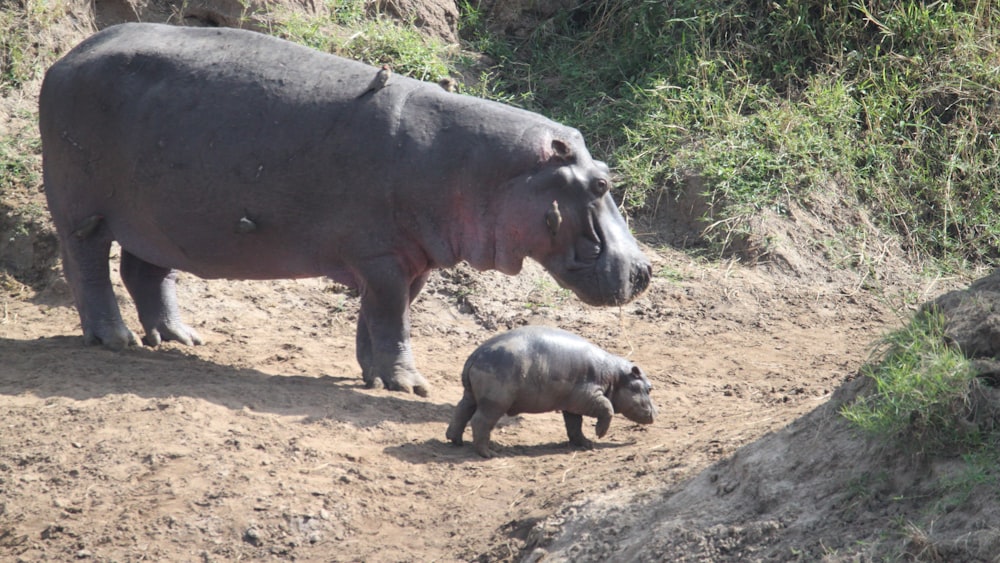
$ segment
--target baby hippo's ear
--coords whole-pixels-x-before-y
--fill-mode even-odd
[[[651,391],[652,387],[651,383],[646,379],[643,373],[639,367],[633,364],[629,375],[632,380],[637,380],[645,382],[645,389],[647,393]]]

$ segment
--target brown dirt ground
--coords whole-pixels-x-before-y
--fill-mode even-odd
[[[63,283],[38,292],[6,293],[0,303],[0,490],[0,550],[25,561],[88,558],[101,561],[259,560],[271,557],[308,561],[439,561],[516,559],[531,527],[569,502],[602,493],[651,489],[678,482],[820,405],[865,360],[871,342],[898,323],[895,308],[870,293],[793,278],[733,263],[697,262],[678,251],[648,249],[660,273],[645,296],[620,310],[586,308],[532,264],[516,278],[462,268],[436,274],[414,308],[414,345],[420,367],[434,389],[429,399],[363,388],[352,353],[358,301],[325,280],[255,282],[182,279],[180,295],[187,317],[208,341],[191,349],[171,344],[116,353],[82,345],[76,313]],[[608,436],[592,452],[569,448],[559,414],[520,416],[505,421],[494,436],[502,455],[489,461],[444,441],[445,426],[461,393],[460,370],[466,356],[495,331],[526,323],[561,326],[635,361],[649,373],[661,416],[651,427],[640,427],[617,417]],[[129,301],[121,299],[130,323],[137,326]]]
[[[717,515],[760,501],[762,489],[818,519],[843,510],[788,491],[829,478],[829,455],[842,456],[844,465],[875,454],[848,441],[830,445],[816,426],[837,426],[832,393],[853,377],[880,335],[900,325],[910,308],[957,286],[963,280],[917,279],[888,241],[833,250],[827,245],[844,226],[871,226],[834,188],[812,207],[779,220],[763,217],[757,264],[699,259],[664,244],[688,239],[683,210],[635,227],[658,273],[648,293],[622,309],[586,308],[532,263],[517,278],[459,268],[435,274],[414,307],[413,336],[418,365],[434,388],[428,398],[363,388],[353,352],[358,300],[327,280],[252,282],[181,278],[180,297],[187,319],[207,339],[204,346],[188,348],[171,344],[116,353],[82,345],[78,319],[64,281],[24,284],[0,271],[0,561],[194,561],[280,560],[329,561],[609,560],[732,560],[792,558],[754,553],[793,554],[803,545],[839,545],[873,527],[872,519],[899,518],[870,499],[866,518],[846,519],[841,528],[814,528],[810,538],[784,533],[788,520],[766,520],[730,527]],[[493,436],[501,456],[488,461],[444,441],[444,431],[461,393],[460,369],[468,353],[496,332],[524,324],[548,324],[573,331],[641,365],[653,381],[660,419],[646,428],[616,417],[609,434],[591,451],[570,448],[558,413],[507,418]],[[51,237],[43,231],[14,236],[0,216],[0,260],[23,270],[50,268]],[[34,101],[29,90],[0,100],[0,136],[24,131]],[[41,192],[4,194],[3,213],[45,207]],[[645,518],[640,534],[608,525],[630,507]],[[796,458],[772,443],[803,432],[814,439]],[[120,285],[122,309],[133,328],[139,325]],[[800,478],[766,486],[769,472]],[[829,252],[847,261],[847,271],[831,265]],[[586,517],[585,506],[612,507]],[[814,451],[823,461],[797,462]],[[623,534],[620,543],[597,531]]]

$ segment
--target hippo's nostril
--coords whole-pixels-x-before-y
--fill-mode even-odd
[[[630,276],[630,281],[632,285],[633,296],[636,296],[643,292],[649,285],[652,275],[652,268],[650,264],[646,263],[642,263],[634,268]]]

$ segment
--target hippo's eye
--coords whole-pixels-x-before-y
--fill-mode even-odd
[[[606,179],[602,178],[598,178],[593,182],[592,187],[593,192],[599,197],[603,196],[610,188],[610,182]]]

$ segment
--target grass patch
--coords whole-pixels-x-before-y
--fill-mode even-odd
[[[950,261],[989,261],[1000,258],[1000,149],[1000,8],[983,1],[930,2],[797,0],[782,2],[679,0],[671,2],[591,0],[541,23],[528,38],[500,42],[486,33],[473,40],[495,59],[504,94],[530,107],[583,130],[596,156],[606,159],[620,175],[618,195],[630,211],[640,212],[651,202],[679,192],[686,176],[702,175],[712,221],[736,232],[749,228],[749,218],[762,209],[783,210],[791,200],[807,200],[812,190],[831,181],[850,188],[881,225],[898,233],[907,251]],[[482,18],[468,2],[461,7],[465,20],[478,23]],[[718,231],[713,241],[719,246],[734,235]],[[470,25],[465,31],[474,35],[484,26]]]
[[[403,24],[387,16],[379,14],[368,16],[365,9],[366,2],[362,0],[332,0],[327,2],[327,14],[321,17],[309,16],[296,12],[276,16],[278,20],[271,31],[275,35],[318,50],[362,61],[372,65],[391,64],[394,72],[425,81],[436,81],[456,74],[456,64],[462,60],[460,55],[451,47],[438,40],[422,36],[414,25]]]
[[[942,513],[946,513],[966,504],[978,494],[993,494],[998,483],[996,469],[1000,461],[1000,454],[996,447],[1000,439],[996,429],[995,412],[995,407],[985,404],[980,388],[981,383],[969,359],[945,339],[945,317],[937,311],[927,310],[914,317],[909,324],[885,337],[873,360],[862,367],[861,374],[874,382],[874,390],[841,408],[841,414],[864,434],[898,444],[905,450],[924,456],[959,457],[963,460],[958,470],[945,473],[930,484],[935,491],[933,502],[928,504],[925,519],[932,522]]]
[[[875,360],[862,367],[861,373],[875,384],[875,391],[842,408],[841,414],[864,432],[877,436],[894,437],[905,435],[910,439],[906,443],[915,444],[929,453],[945,451],[973,452],[989,441],[989,437],[973,423],[970,397],[978,381],[970,362],[960,351],[947,343],[944,333],[945,317],[939,313],[927,312],[916,316],[906,327],[885,336]]]
[[[39,36],[59,19],[67,14],[68,8],[64,2],[57,0],[14,0],[14,6],[0,9],[0,96],[25,87],[29,82],[41,78],[45,70],[56,58],[55,53],[47,51]]]

